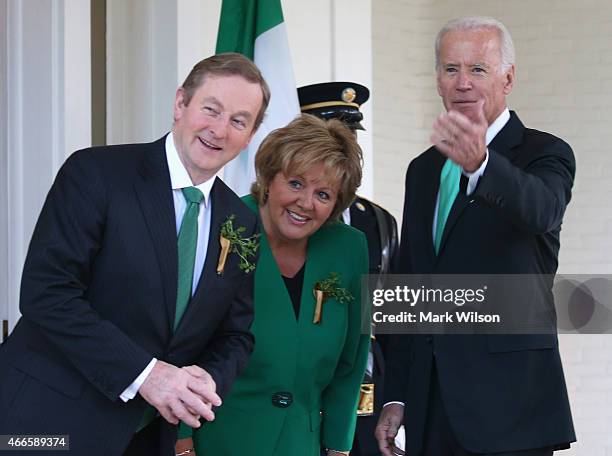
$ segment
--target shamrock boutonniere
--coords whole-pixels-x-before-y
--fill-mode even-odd
[[[315,310],[313,320],[313,324],[319,324],[321,320],[322,306],[325,300],[330,297],[335,298],[338,302],[343,303],[352,301],[354,299],[350,292],[346,289],[341,287],[338,273],[332,272],[329,277],[316,283],[315,284],[313,291],[316,301]]]
[[[248,273],[254,270],[256,266],[250,259],[255,256],[259,245],[258,239],[260,235],[259,233],[253,235],[249,237],[243,237],[243,233],[247,230],[245,227],[234,228],[233,223],[235,214],[228,216],[221,226],[220,235],[220,242],[221,250],[217,267],[217,274],[221,275],[223,273],[227,257],[229,253],[234,253],[238,255],[240,259],[239,268],[245,272]]]

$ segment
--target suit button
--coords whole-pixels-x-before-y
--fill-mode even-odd
[[[293,395],[289,392],[277,392],[272,395],[272,405],[279,408],[286,408],[291,405],[293,401]]]

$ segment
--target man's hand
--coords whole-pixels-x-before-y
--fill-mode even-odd
[[[212,399],[208,397],[212,392],[214,395],[214,397],[219,398],[216,394],[216,384],[214,380],[210,374],[205,370],[200,367],[195,365],[187,366],[181,368],[197,379],[201,381],[199,382],[200,386],[205,386],[205,391],[201,391],[202,397],[207,398],[209,402],[212,402]],[[219,404],[212,404],[217,406],[221,404]]]
[[[375,431],[375,436],[378,442],[379,448],[381,452],[384,456],[389,456],[404,455],[405,453],[400,449],[395,446],[394,441],[399,428],[403,422],[404,410],[404,405],[394,403],[383,406]]]
[[[437,149],[455,163],[461,166],[467,172],[474,172],[479,168],[486,156],[486,133],[488,126],[483,110],[484,100],[480,100],[476,108],[475,121],[461,113],[456,111],[451,111],[439,115],[433,125],[433,131],[430,139]]]
[[[158,360],[140,388],[139,393],[147,402],[158,410],[162,417],[172,424],[178,424],[179,420],[193,428],[200,428],[200,416],[208,421],[214,420],[214,414],[211,407],[221,405],[221,399],[215,392],[216,386],[210,375],[204,370],[197,366],[191,366],[180,368]]]

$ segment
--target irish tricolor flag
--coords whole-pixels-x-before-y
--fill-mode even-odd
[[[248,193],[255,176],[254,165],[254,157],[259,145],[269,132],[290,122],[299,112],[299,105],[280,0],[223,0],[217,41],[216,52],[238,52],[252,59],[260,69],[271,90],[271,98],[264,121],[249,146],[248,151],[244,151],[224,168],[224,181],[240,196]]]

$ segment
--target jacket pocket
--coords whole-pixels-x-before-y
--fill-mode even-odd
[[[558,343],[556,334],[537,334],[533,335],[487,335],[488,353],[501,353],[521,351],[532,350],[557,349]]]
[[[28,350],[23,355],[16,358],[12,363],[16,369],[50,388],[51,389],[68,397],[76,399],[82,394],[86,381],[78,372],[69,368],[63,366],[47,358],[32,351]]]

